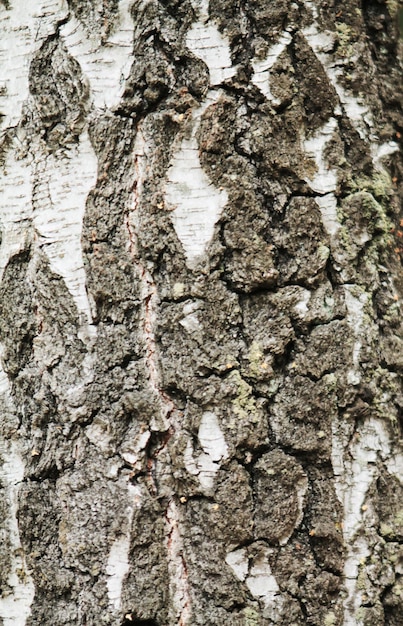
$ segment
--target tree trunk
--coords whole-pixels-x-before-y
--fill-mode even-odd
[[[397,153],[403,130],[399,2],[392,0],[296,0],[68,0],[2,0],[0,7],[0,68],[1,178],[0,215],[1,463],[0,622],[5,626],[52,625],[263,626],[267,625],[368,626],[403,625],[403,505],[401,440],[403,345],[401,302],[403,283],[401,264],[403,222],[398,201],[403,169]]]

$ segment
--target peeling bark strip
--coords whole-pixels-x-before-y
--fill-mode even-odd
[[[402,166],[398,150],[403,134],[402,53],[398,30],[399,3],[382,0],[331,2],[192,0],[39,0],[34,3],[0,2],[0,405],[0,622],[6,626],[64,625],[241,626],[398,626],[403,613],[402,296]]]

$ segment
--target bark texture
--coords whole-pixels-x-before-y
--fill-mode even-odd
[[[402,335],[402,165],[397,154],[403,131],[399,2],[390,0],[304,0],[35,0],[3,0],[0,6],[0,233],[0,338],[2,348],[0,438],[0,622],[5,626],[83,625],[218,626],[316,625],[321,626],[398,626],[403,624]]]

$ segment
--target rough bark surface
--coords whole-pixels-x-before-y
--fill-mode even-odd
[[[218,626],[314,625],[321,626],[397,626],[403,624],[403,504],[401,443],[403,398],[402,265],[403,214],[399,212],[403,170],[397,154],[403,131],[399,2],[388,0],[304,0],[35,0],[3,0],[0,5],[0,233],[0,338],[2,348],[0,442],[0,622],[5,626],[81,625]]]

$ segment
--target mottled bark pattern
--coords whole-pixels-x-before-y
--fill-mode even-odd
[[[320,626],[397,626],[403,624],[403,463],[401,454],[403,345],[402,298],[403,213],[399,213],[403,168],[397,154],[403,131],[401,52],[398,29],[399,1],[242,0],[71,0],[11,1],[0,5],[0,230],[0,337],[2,349],[0,441],[0,621],[4,626],[85,625],[223,626],[313,625]]]

